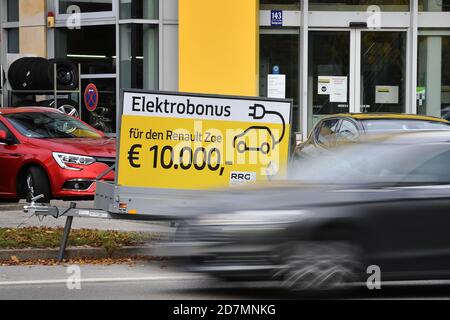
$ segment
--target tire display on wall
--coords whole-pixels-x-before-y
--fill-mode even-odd
[[[51,84],[53,84],[54,78],[54,66],[56,63],[57,69],[56,74],[56,78],[58,86],[58,90],[74,90],[78,87],[79,81],[78,69],[76,65],[70,61],[66,59],[52,59],[48,61],[51,66],[47,69],[49,73],[48,72],[49,79]]]
[[[40,57],[25,57],[17,60],[11,64],[8,73],[8,79],[11,86],[14,90],[54,90],[54,66],[56,63],[57,69],[56,76],[57,90],[75,90],[79,84],[79,77],[77,65],[66,59],[52,59],[48,60]]]

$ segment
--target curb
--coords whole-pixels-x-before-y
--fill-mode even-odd
[[[23,211],[25,204],[13,203],[2,203],[4,204],[0,204],[0,212],[3,211]]]
[[[95,259],[116,258],[126,258],[150,256],[154,246],[140,246],[136,247],[124,247],[116,249],[110,256],[105,248],[79,247],[73,247],[67,248],[65,258],[91,258]],[[14,255],[19,261],[50,260],[56,260],[58,255],[59,249],[57,248],[53,249],[12,249],[0,250],[0,261],[9,261]]]

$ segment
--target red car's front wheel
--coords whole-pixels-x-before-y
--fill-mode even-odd
[[[43,203],[50,203],[50,187],[49,180],[45,172],[41,168],[35,167],[31,167],[28,171],[26,175],[26,179],[25,184],[26,190],[27,202],[31,202],[31,199],[42,194],[44,197],[36,202]]]

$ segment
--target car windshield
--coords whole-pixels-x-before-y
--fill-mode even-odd
[[[78,120],[65,114],[56,112],[22,112],[18,113],[3,115],[21,134],[27,137],[32,138],[46,139],[51,138],[102,138],[102,135]]]
[[[406,185],[437,184],[450,184],[450,170],[447,169],[450,162],[450,144],[446,143],[414,144],[382,143],[362,143],[356,145],[337,148],[331,152],[318,158],[310,159],[300,159],[295,161],[290,171],[291,179],[314,184],[373,184]]]
[[[450,130],[450,124],[443,122],[424,120],[397,119],[371,119],[369,120],[363,120],[362,123],[364,127],[366,132],[370,133],[389,132],[403,131],[414,130]]]

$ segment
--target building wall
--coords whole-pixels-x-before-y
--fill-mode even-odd
[[[179,9],[179,79],[180,91],[254,96],[258,96],[259,50],[259,0],[231,0],[221,1],[199,0],[180,0]]]
[[[47,53],[47,32],[46,9],[46,0],[19,0],[19,16],[20,18],[19,23],[20,45],[20,53],[25,54],[31,54],[43,57],[46,57]]]

